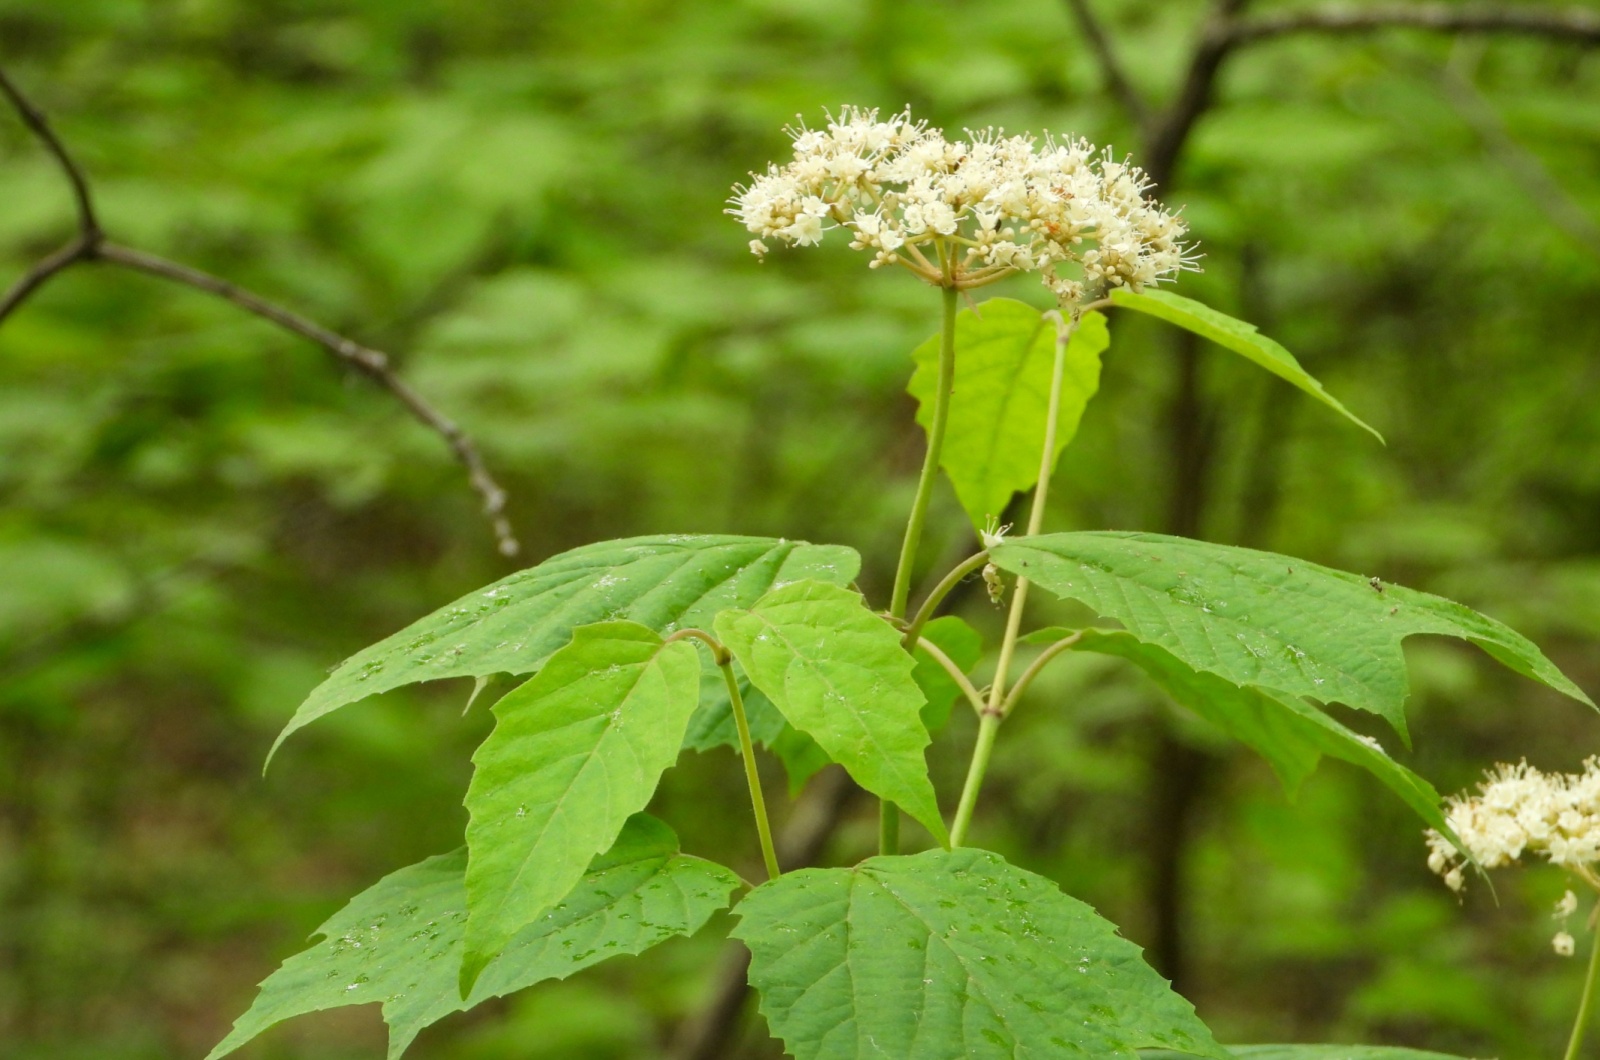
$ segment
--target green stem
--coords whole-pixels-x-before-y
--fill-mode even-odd
[[[899,843],[900,813],[898,806],[890,800],[880,800],[879,841],[879,854],[892,855],[898,853]]]
[[[904,642],[908,648],[917,643],[923,629],[931,619],[938,605],[964,578],[988,562],[989,556],[985,549],[957,565],[939,582],[924,601],[906,631]]]
[[[913,567],[938,471],[942,447],[946,431],[954,372],[955,350],[955,321],[959,295],[953,288],[942,288],[943,310],[936,394],[926,453],[899,558],[890,603],[890,614],[897,619],[905,617]]]
[[[995,675],[989,691],[989,700],[981,717],[978,738],[951,831],[952,846],[959,846],[965,838],[992,752],[996,733],[1005,711],[1007,677],[1017,644],[1029,586],[1027,579],[1019,577],[1015,585]],[[1027,531],[1029,537],[1038,534],[1042,525],[1054,463],[1067,347],[1079,323],[1076,315],[1070,324],[1059,327],[1055,349],[1046,429],[1037,484],[1032,501]]]
[[[977,799],[992,752],[1000,720],[997,714],[987,712],[981,715],[977,740],[965,784],[951,829],[951,844],[953,848],[962,846],[970,825]]]
[[[1564,1060],[1577,1060],[1589,1019],[1597,980],[1600,976],[1600,933],[1596,933],[1591,940],[1591,953],[1580,1005],[1571,1034]]]
[[[890,616],[899,619],[905,617],[913,568],[937,474],[947,426],[955,363],[955,324],[959,295],[952,286],[942,288],[943,302],[940,351],[933,418],[925,457],[898,562],[890,601]],[[898,853],[899,811],[891,802],[883,801],[880,805],[880,855]]]
[[[727,686],[737,731],[763,856],[769,879],[776,879],[781,873],[777,859],[746,715],[737,680],[733,672],[731,660],[719,661]]]

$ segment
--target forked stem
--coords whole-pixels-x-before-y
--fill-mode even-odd
[[[750,732],[742,698],[730,659],[721,659],[719,665],[726,682],[736,727],[754,814],[764,860],[769,879],[776,879],[781,873],[777,858],[763,795]]]
[[[1563,1060],[1577,1060],[1584,1038],[1593,1002],[1597,981],[1600,976],[1600,932],[1593,930],[1597,915],[1591,915],[1591,952],[1579,1008]],[[1595,912],[1600,915],[1600,908]]]
[[[999,725],[1011,703],[1006,696],[1006,681],[1018,640],[1029,584],[1027,579],[1019,577],[1015,585],[994,679],[990,687],[988,701],[981,715],[979,733],[951,831],[952,846],[960,846],[965,839],[992,753]],[[1036,489],[1033,498],[1026,532],[1031,537],[1041,530],[1055,460],[1066,352],[1080,319],[1075,314],[1069,323],[1061,323],[1059,316],[1045,434]]]

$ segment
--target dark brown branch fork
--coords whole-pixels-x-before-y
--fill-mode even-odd
[[[71,187],[77,214],[78,232],[63,246],[35,264],[0,297],[0,324],[54,276],[79,263],[100,262],[123,267],[211,294],[314,343],[390,392],[416,420],[440,436],[466,471],[470,484],[479,496],[501,553],[509,557],[519,552],[519,545],[505,513],[506,493],[489,472],[475,443],[462,429],[395,374],[389,356],[336,333],[288,309],[221,278],[186,265],[109,241],[100,225],[88,179],[50,125],[44,113],[0,69],[0,91],[32,133],[55,160]]]

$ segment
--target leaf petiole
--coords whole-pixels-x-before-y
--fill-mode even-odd
[[[665,643],[686,639],[698,639],[711,650],[713,659],[723,674],[726,683],[738,737],[764,862],[770,879],[776,879],[781,873],[777,859],[747,717],[737,679],[733,672],[731,652],[715,637],[699,628],[685,628],[675,632],[666,639]]]
[[[720,653],[719,667],[722,671],[727,687],[738,736],[764,861],[769,879],[776,879],[781,873],[776,854],[762,790],[747,718],[737,680],[733,672],[731,658],[723,647],[712,638],[707,637]]]
[[[963,579],[988,562],[989,553],[985,549],[957,565],[930,592],[906,630],[904,642],[908,647],[918,642],[922,630],[931,619],[939,604]]]

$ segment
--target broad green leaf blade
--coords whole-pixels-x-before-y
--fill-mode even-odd
[[[948,723],[953,704],[962,697],[962,692],[940,664],[919,647],[915,654],[915,668],[912,675],[927,700],[921,712],[924,723],[930,733],[936,733]],[[964,673],[976,665],[982,654],[982,639],[980,634],[957,615],[945,615],[932,620],[923,627],[921,638],[939,647]]]
[[[1015,539],[990,550],[994,563],[1061,597],[1076,600],[1123,625],[1136,639],[1162,647],[1193,669],[1215,674],[1238,686],[1252,685],[1324,702],[1338,702],[1383,716],[1405,738],[1404,704],[1409,687],[1401,640],[1412,634],[1440,634],[1471,640],[1513,669],[1587,704],[1591,701],[1527,640],[1506,626],[1445,599],[1280,555],[1160,535],[1118,532],[1080,532]]]
[[[390,1031],[389,1058],[399,1057],[422,1029],[449,1014],[550,979],[560,979],[615,955],[641,953],[667,938],[695,933],[715,911],[725,908],[739,878],[719,865],[678,853],[678,839],[664,823],[641,813],[630,820],[612,850],[598,857],[552,914],[518,933],[502,955],[488,966],[469,999],[461,1001],[457,977],[464,944],[466,850],[434,857],[389,875],[353,899],[317,931],[323,940],[288,960],[262,983],[258,998],[207,1060],[229,1054],[274,1025],[293,1016],[348,1005],[381,1002]]]
[[[863,788],[900,806],[944,844],[948,841],[922,751],[931,742],[919,714],[925,700],[912,677],[913,659],[900,645],[901,635],[866,607],[860,594],[818,581],[804,581],[771,591],[749,610],[728,610],[715,619],[716,632],[751,680],[797,729],[813,738],[828,757],[842,765]]]
[[[956,325],[956,357],[952,399],[941,463],[974,525],[981,529],[988,517],[1002,514],[1014,493],[1032,488],[1037,482],[1053,372],[1056,327],[1036,309],[1015,299],[996,298],[958,314]],[[1084,317],[1067,350],[1055,456],[1073,439],[1085,408],[1098,389],[1102,354],[1110,341],[1104,316],[1091,312]],[[937,335],[913,351],[916,367],[907,391],[919,401],[918,422],[930,428],[937,385],[939,342]]]
[[[1231,1045],[1226,1048],[1239,1060],[1465,1060],[1462,1058],[1433,1052],[1393,1047],[1350,1045]],[[1140,1054],[1145,1060],[1176,1060],[1177,1054],[1151,1051]]]
[[[1270,763],[1291,794],[1316,767],[1323,753],[1365,769],[1391,790],[1429,826],[1446,834],[1452,834],[1440,810],[1440,796],[1428,782],[1391,758],[1377,742],[1357,734],[1302,699],[1255,688],[1236,686],[1214,675],[1193,670],[1161,647],[1142,642],[1126,632],[1087,630],[1074,649],[1117,656],[1137,664],[1176,701],[1259,752]]]
[[[466,596],[347,659],[307,697],[275,742],[270,757],[290,734],[330,712],[371,695],[416,682],[452,677],[531,673],[568,640],[574,627],[611,619],[632,620],[664,634],[683,627],[705,626],[723,608],[747,606],[773,587],[806,578],[845,586],[859,571],[859,556],[849,548],[767,538],[705,535],[667,535],[596,543],[563,553]]]
[[[697,701],[701,667],[696,649],[687,641],[664,643],[655,632],[632,622],[608,622],[577,628],[571,644],[557,652],[534,678],[501,699],[493,708],[497,726],[473,756],[475,771],[465,801],[470,817],[466,833],[469,855],[466,882],[470,910],[460,984],[464,995],[478,975],[519,929],[541,916],[573,887],[595,855],[611,846],[628,818],[646,807],[664,771],[675,761]]]
[[[1016,868],[990,852],[964,848],[906,856],[874,857],[853,868],[811,869],[790,873],[755,889],[734,909],[740,921],[733,931],[751,950],[750,980],[761,994],[761,1010],[796,1060],[844,1060],[891,1057],[899,1060],[955,1060],[1027,1057],[1133,1057],[1137,1048],[1166,1048],[1214,1058],[1227,1057],[1184,999],[1142,961],[1140,950],[1088,906],[1062,893],[1051,881]]]
[[[1294,386],[1369,432],[1382,443],[1383,437],[1378,431],[1357,417],[1325,390],[1321,383],[1306,371],[1286,348],[1259,332],[1255,326],[1217,311],[1199,302],[1163,290],[1151,289],[1136,293],[1126,288],[1116,288],[1110,296],[1113,304],[1155,317],[1194,333],[1239,354]]]

